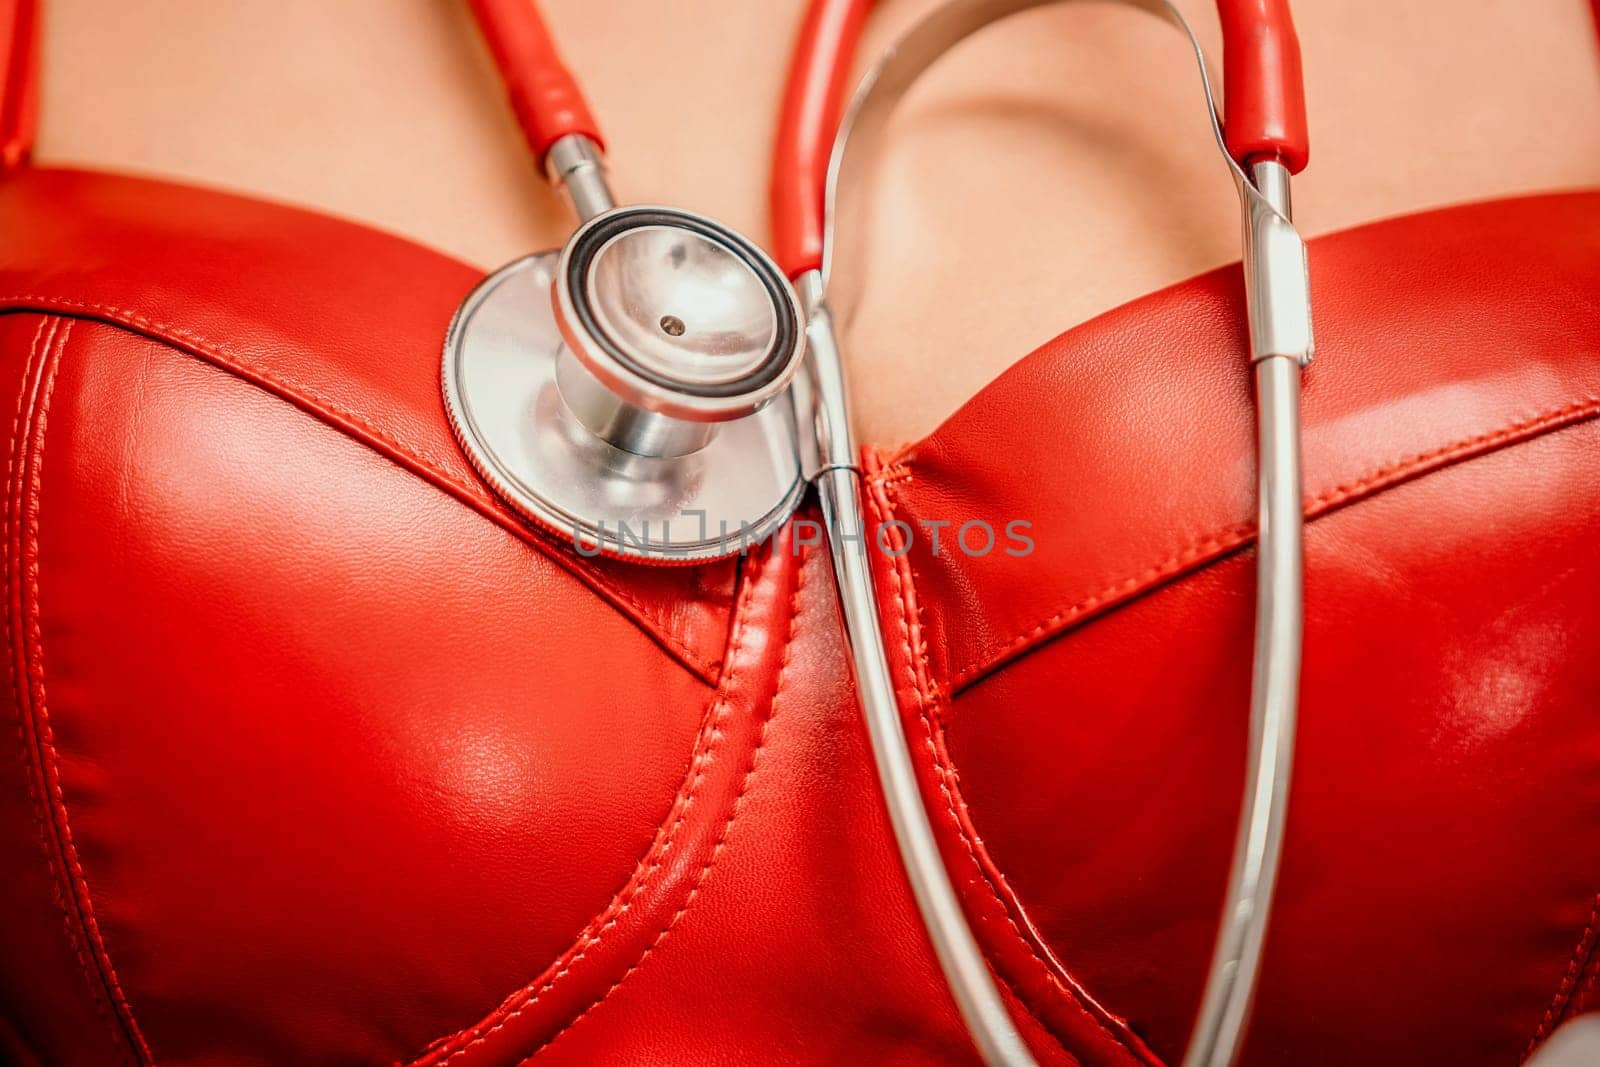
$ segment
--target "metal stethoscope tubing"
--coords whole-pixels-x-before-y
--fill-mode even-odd
[[[1254,162],[1248,175],[1235,160],[1217,114],[1203,50],[1181,14],[1165,0],[1118,0],[1166,18],[1185,34],[1193,48],[1215,137],[1238,189],[1244,216],[1245,268],[1258,407],[1259,502],[1258,589],[1246,789],[1225,903],[1201,1005],[1184,1062],[1189,1067],[1233,1064],[1241,1046],[1254,993],[1283,838],[1297,706],[1302,636],[1301,502],[1299,440],[1299,374],[1312,355],[1309,292],[1304,245],[1290,222],[1289,168],[1276,157]],[[841,123],[829,154],[820,232],[780,228],[780,262],[818,255],[817,265],[800,270],[795,277],[808,318],[808,340],[822,468],[816,480],[826,522],[851,660],[893,829],[923,918],[951,991],[979,1051],[989,1064],[1031,1064],[1033,1060],[1011,1020],[942,862],[912,765],[889,670],[863,533],[862,487],[829,291],[837,291],[838,237],[847,192],[859,196],[877,137],[899,99],[923,71],[967,36],[1008,15],[1061,0],[956,0],[937,9],[901,38],[865,76]],[[831,20],[814,9],[808,32],[832,35],[831,50],[847,52],[863,5],[839,3]],[[783,218],[784,183],[804,167],[775,170],[776,214]]]
[[[897,846],[942,970],[976,1046],[989,1064],[1032,1064],[944,867],[916,779],[892,683],[872,580],[862,484],[830,294],[838,295],[839,226],[883,123],[906,88],[947,49],[994,20],[1057,0],[952,0],[921,21],[869,72],[836,131],[834,121],[868,0],[814,0],[806,16],[784,104],[773,184],[776,264],[738,234],[704,217],[665,208],[615,208],[604,179],[598,128],[529,0],[470,0],[531,146],[584,223],[561,253],[529,257],[492,274],[461,306],[446,342],[444,389],[453,427],[480,473],[529,518],[616,555],[648,559],[714,558],[733,550],[727,537],[688,536],[654,545],[632,544],[582,515],[592,507],[623,501],[633,513],[664,517],[692,506],[742,517],[751,506],[769,531],[794,506],[796,485],[816,484],[827,528],[851,664]],[[1298,688],[1302,619],[1298,402],[1300,369],[1312,356],[1305,246],[1290,221],[1288,175],[1306,162],[1306,139],[1297,47],[1285,0],[1220,0],[1230,90],[1227,129],[1218,118],[1203,53],[1182,16],[1165,0],[1117,0],[1163,16],[1185,33],[1194,49],[1213,129],[1243,207],[1245,290],[1258,405],[1260,503],[1258,597],[1246,790],[1225,907],[1186,1066],[1232,1064],[1247,1024],[1282,842]],[[704,304],[705,284],[732,280],[743,297]],[[704,330],[670,312],[679,308],[720,308]],[[691,452],[698,470],[719,470],[733,482],[679,477]],[[731,352],[694,348],[710,336],[739,342]],[[804,344],[784,331],[803,314]],[[762,479],[747,476],[751,455],[762,456]],[[554,294],[554,308],[539,309],[540,290]],[[532,437],[523,420],[535,409]]]

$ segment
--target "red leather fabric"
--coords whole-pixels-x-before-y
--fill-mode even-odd
[[[0,308],[28,308],[94,317],[165,342],[257,386],[364,444],[480,513],[609,600],[705,680],[715,677],[727,630],[734,566],[630,571],[626,584],[610,579],[606,571],[527,528],[483,486],[440,418],[437,339],[481,272],[382,233],[279,205],[152,181],[59,170],[21,173],[5,186],[0,208],[5,260],[0,273]]]
[[[1600,470],[1599,196],[1501,202],[1415,216],[1315,242],[1319,361],[1306,373],[1307,621],[1301,731],[1284,864],[1250,1048],[1258,1062],[1372,1063],[1377,1034],[1392,1062],[1514,1062],[1563,981],[1599,885],[1596,697],[1600,695],[1600,558],[1592,550],[1600,509],[1588,484]],[[1169,1058],[1181,1053],[1204,976],[1241,790],[1253,607],[1251,422],[1242,337],[1238,272],[1221,271],[1157,294],[1062,337],[1011,371],[930,438],[878,469],[885,512],[918,526],[925,519],[1032,519],[1033,557],[969,556],[920,538],[908,555],[931,692],[949,693],[944,736],[988,856],[1080,978]]]
[[[38,170],[0,185],[0,402],[13,411],[0,530],[13,761],[0,770],[0,1050],[48,1063],[972,1063],[900,872],[847,678],[827,558],[785,537],[741,564],[663,570],[585,559],[519,525],[479,485],[451,443],[436,380],[443,327],[477,272],[401,241],[303,212],[154,182]],[[1600,556],[1600,194],[1570,194],[1438,211],[1312,242],[1320,362],[1307,374],[1308,620],[1304,722],[1283,879],[1248,1058],[1251,1063],[1511,1063],[1567,1015],[1594,1007],[1600,882]],[[1150,1064],[1179,1054],[1207,955],[1239,798],[1252,589],[1250,416],[1235,267],[1154,294],[1047,344],[904,455],[870,458],[873,511],[916,532],[907,555],[879,558],[886,630],[925,793],[966,905],[1027,1039],[1045,1064]],[[958,525],[1030,520],[1031,557],[951,552]],[[921,520],[952,520],[935,558]]]

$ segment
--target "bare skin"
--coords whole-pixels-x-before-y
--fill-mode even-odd
[[[887,445],[922,435],[1025,352],[1062,330],[1152,289],[1238,257],[1233,191],[1210,142],[1185,45],[1165,26],[1140,14],[1095,4],[1023,15],[964,46],[919,86],[892,126],[888,163],[879,173],[864,301],[845,335],[863,438]],[[463,4],[453,0],[157,0],[136,4],[48,0],[40,160],[158,174],[310,206],[389,229],[486,267],[562,241],[571,222],[530,162]],[[1586,0],[1408,0],[1402,3],[1296,0],[1311,109],[1313,162],[1295,186],[1296,219],[1309,234],[1440,204],[1541,190],[1600,185],[1600,51]],[[622,199],[675,204],[706,212],[764,240],[768,159],[782,77],[803,0],[543,0],[543,6],[608,135],[613,184]],[[864,60],[937,0],[885,0],[868,29]],[[1217,62],[1219,33],[1209,0],[1178,0]]]

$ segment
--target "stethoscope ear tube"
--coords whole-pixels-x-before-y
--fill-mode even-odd
[[[775,258],[791,278],[822,267],[827,228],[834,222],[834,211],[825,204],[835,143],[835,119],[846,94],[847,77],[866,16],[876,0],[812,0],[799,31],[780,112],[770,189]],[[1283,162],[1291,175],[1303,169],[1310,155],[1300,49],[1287,0],[1216,0],[1223,36],[1225,119],[1224,151],[1241,168],[1266,159]],[[935,10],[892,48],[914,47],[918,35],[928,29],[936,39],[956,40],[948,29],[935,29],[943,21],[977,18],[982,26],[1016,11],[1038,6],[1045,0],[986,0],[977,4],[951,3]],[[1118,0],[1175,21],[1188,30],[1179,13],[1162,0]],[[859,102],[871,93],[868,83],[883,75],[875,67],[854,96]]]
[[[1224,127],[1228,154],[1244,168],[1258,161],[1277,159],[1293,174],[1303,169],[1309,158],[1309,141],[1299,42],[1293,26],[1288,0],[1218,0],[1217,7],[1222,28],[1224,79]]]
[[[1188,1067],[1223,1067],[1237,1060],[1254,995],[1283,838],[1298,700],[1303,615],[1298,379],[1313,350],[1306,249],[1290,218],[1288,174],[1304,164],[1307,152],[1297,44],[1284,0],[1219,0],[1229,57],[1230,135],[1225,137],[1201,46],[1179,11],[1166,0],[1121,0],[1169,20],[1188,37],[1196,57],[1214,136],[1239,193],[1244,222],[1244,266],[1251,361],[1257,389],[1259,478],[1258,591],[1246,788],[1222,918],[1197,1020],[1183,1063]],[[898,41],[866,75],[838,127],[822,190],[786,180],[774,182],[774,220],[807,311],[812,405],[820,455],[814,477],[822,498],[852,666],[897,843],[933,947],[976,1046],[989,1064],[1032,1064],[1032,1058],[1011,1020],[937,851],[925,805],[915,783],[892,684],[864,544],[860,485],[834,320],[838,278],[840,223],[863,190],[878,134],[903,93],[932,63],[967,36],[1007,15],[1062,0],[954,0],[937,9]],[[859,0],[820,0],[806,22],[795,70],[802,79],[817,67],[808,49],[839,48],[858,27]],[[789,86],[775,172],[815,159],[795,138],[815,131],[808,108],[828,94]],[[800,200],[821,195],[820,233],[807,229],[815,216]],[[849,55],[832,54],[828,62],[843,68]]]
[[[473,13],[503,81],[516,118],[540,166],[546,165],[548,153],[563,138],[579,136],[601,149],[605,143],[580,87],[561,59],[537,6],[529,0],[468,0]]]
[[[808,6],[799,33],[780,110],[775,153],[770,180],[770,207],[775,259],[792,279],[822,266],[825,220],[823,195],[841,109],[849,90],[851,61],[873,0],[814,0]]]
[[[30,159],[37,130],[39,91],[39,16],[37,0],[0,0],[0,177],[10,174]]]

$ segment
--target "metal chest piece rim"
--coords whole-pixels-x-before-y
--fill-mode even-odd
[[[581,553],[660,563],[704,561],[736,555],[763,541],[788,519],[804,492],[797,413],[788,389],[805,350],[800,304],[786,277],[757,246],[726,226],[694,213],[656,206],[632,206],[602,212],[581,225],[563,248],[518,259],[483,279],[458,307],[445,338],[442,373],[444,400],[455,437],[479,475],[520,515],[572,544]]]

